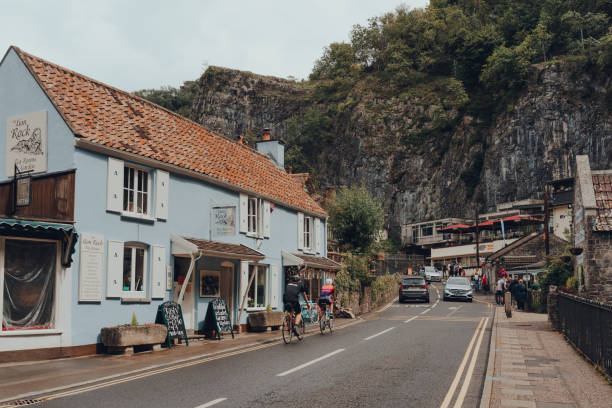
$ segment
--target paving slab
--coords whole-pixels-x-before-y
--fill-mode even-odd
[[[511,318],[506,317],[503,307],[496,307],[493,334],[491,341],[488,375],[489,386],[485,383],[481,408],[521,407],[538,408],[610,408],[612,399],[612,385],[588,362],[579,355],[577,351],[566,342],[563,336],[549,326],[546,314],[539,314],[514,311]],[[485,395],[488,388],[490,393]]]

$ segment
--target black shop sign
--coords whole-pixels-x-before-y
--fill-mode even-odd
[[[184,339],[187,345],[189,345],[186,332],[181,306],[175,302],[167,301],[159,305],[156,318],[156,323],[163,324],[167,327],[168,331],[167,336],[167,341],[168,347],[172,347],[172,343],[171,339],[178,338],[179,340]]]
[[[230,332],[233,339],[234,337],[233,328],[225,301],[221,298],[216,298],[210,301],[209,303],[205,320],[205,330],[210,331],[215,330],[220,341],[221,338],[220,334]]]

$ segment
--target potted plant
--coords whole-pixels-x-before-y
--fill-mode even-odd
[[[247,319],[250,332],[251,331],[266,331],[269,326],[273,330],[278,330],[282,326],[283,316],[283,312],[279,311],[273,311],[270,304],[268,304],[265,311],[250,312]]]
[[[138,323],[135,313],[133,313],[131,324],[120,325],[101,328],[101,338],[104,345],[109,352],[120,352],[133,351],[133,346],[159,345],[166,340],[167,330],[166,325],[150,323],[142,325]]]

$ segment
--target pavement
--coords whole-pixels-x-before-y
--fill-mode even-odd
[[[479,407],[487,365],[489,338],[493,306],[483,298],[471,302],[445,302],[440,299],[441,285],[432,285],[431,303],[391,303],[377,311],[352,320],[337,319],[334,333],[321,335],[316,327],[312,327],[303,341],[296,341],[288,345],[282,344],[279,332],[242,335],[233,340],[195,342],[186,347],[129,356],[95,356],[83,358],[0,366],[0,399],[15,400],[0,406],[18,406],[34,404],[38,407],[186,407],[326,407],[330,406],[369,407],[392,407],[403,406],[426,407]]]
[[[489,360],[480,408],[510,407],[539,408],[610,408],[612,399],[612,385],[566,341],[562,335],[550,327],[546,314],[529,313],[513,310],[511,318],[506,317],[503,307],[496,307],[491,339]]]

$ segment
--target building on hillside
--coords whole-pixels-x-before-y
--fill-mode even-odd
[[[574,233],[575,273],[579,281],[581,293],[601,301],[612,303],[612,170],[591,170],[588,156],[584,155],[576,156],[574,194],[573,219]]]
[[[553,234],[559,238],[566,240],[572,229],[572,209],[574,197],[574,178],[566,178],[564,179],[554,180],[549,183],[550,187],[550,198],[551,215],[550,226]]]
[[[301,183],[283,170],[284,144],[265,135],[254,149],[212,133],[201,126],[155,104],[11,47],[0,62],[0,235],[0,310],[4,311],[0,336],[0,361],[27,359],[38,349],[37,356],[58,357],[92,353],[100,349],[100,328],[130,322],[133,313],[141,323],[154,321],[159,304],[170,299],[181,303],[188,332],[202,330],[209,302],[219,296],[226,301],[233,324],[245,325],[248,311],[283,308],[284,272],[290,268],[305,268],[311,280],[321,279],[334,273],[340,266],[326,258],[327,214],[304,190]],[[240,313],[243,298],[246,311]]]
[[[469,244],[467,245],[461,245],[438,248],[432,248],[430,260],[431,265],[435,265],[441,268],[445,265],[452,264],[458,264],[465,268],[466,275],[473,275],[479,265],[476,261],[476,244]],[[498,240],[480,243],[479,248],[480,264],[482,264],[487,256],[501,249],[517,240],[516,238],[505,240]]]

